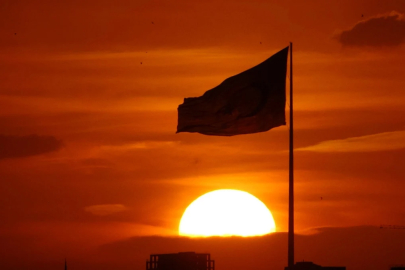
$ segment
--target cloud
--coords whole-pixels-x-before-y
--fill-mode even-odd
[[[128,265],[136,269],[142,269],[150,254],[173,253],[192,251],[199,253],[210,253],[218,269],[226,270],[237,269],[283,269],[287,263],[287,233],[275,233],[259,237],[234,237],[224,238],[220,237],[198,238],[168,237],[136,237],[102,246],[99,250],[98,256],[109,259],[117,263],[122,263],[122,268]],[[359,226],[361,227],[337,228],[317,228],[314,233],[303,235],[297,234],[295,239],[296,257],[300,260],[310,261],[323,266],[345,266],[349,269],[384,269],[394,262],[403,259],[402,247],[405,236],[400,230],[385,230],[370,226]],[[376,260],[370,260],[371,255],[380,259]]]
[[[396,150],[405,148],[405,131],[396,131],[394,132],[386,132],[370,135],[357,137],[353,137],[344,139],[324,141],[320,143],[315,145],[297,149],[299,151],[329,152],[371,152],[392,150]]]
[[[110,145],[102,146],[100,148],[107,151],[121,151],[143,149],[152,149],[170,147],[176,146],[180,142],[176,141],[139,141],[141,142],[136,142],[134,143],[115,146]]]
[[[59,150],[63,145],[62,141],[52,136],[42,136],[33,134],[35,135],[22,136],[0,135],[0,159],[25,157],[43,154]]]
[[[204,1],[170,1],[157,5],[152,1],[128,1],[124,0],[110,1],[90,0],[85,3],[81,1],[61,1],[57,3],[40,0],[36,1],[14,1],[0,9],[0,41],[0,48],[20,51],[26,48],[32,51],[44,51],[48,53],[58,51],[150,51],[163,48],[182,48],[221,47],[225,46],[242,48],[251,44],[254,39],[256,47],[259,43],[259,36],[263,42],[263,46],[276,42],[269,38],[264,38],[262,33],[266,33],[269,37],[277,35],[279,39],[288,40],[286,31],[279,27],[269,27],[274,21],[279,12],[276,4],[268,4],[273,7],[264,9],[259,5],[253,5],[247,2],[235,5],[220,1],[208,4]],[[242,11],[256,15],[248,19],[244,16],[239,16]],[[227,12],[225,17],[222,11],[226,6]]]
[[[353,47],[368,47],[397,46],[405,42],[405,15],[394,11],[390,13],[376,16],[359,22],[350,29],[338,33],[336,37],[339,42],[344,46]]]
[[[106,204],[102,205],[96,205],[88,206],[84,208],[85,211],[97,216],[105,216],[120,212],[126,211],[127,209],[128,208],[121,204]]]

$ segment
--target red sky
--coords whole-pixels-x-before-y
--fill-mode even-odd
[[[150,253],[189,251],[211,252],[219,270],[231,269],[233,252],[218,248],[217,244],[190,245],[176,238],[179,221],[184,210],[196,198],[214,189],[231,188],[247,191],[263,201],[272,212],[279,232],[287,231],[288,187],[288,128],[284,126],[262,133],[224,138],[185,133],[175,134],[177,123],[177,107],[185,97],[199,96],[228,78],[259,63],[293,41],[294,45],[294,104],[296,195],[296,228],[306,245],[297,244],[297,260],[312,260],[320,264],[346,264],[348,270],[386,268],[391,264],[405,263],[405,258],[381,255],[381,250],[404,248],[396,239],[403,239],[405,230],[375,229],[381,225],[405,225],[404,175],[405,139],[405,68],[405,2],[401,0],[261,1],[218,0],[214,1],[153,0],[141,1],[60,1],[40,0],[34,1],[2,0],[0,6],[0,252],[7,255],[0,260],[1,269],[54,269],[62,266],[67,256],[72,269],[142,269]],[[276,256],[285,234],[281,233],[267,238],[271,244],[251,244],[259,251],[240,258],[242,265],[268,255],[258,250],[265,245],[274,260],[266,261],[279,269],[287,260]],[[371,265],[367,256],[352,256],[364,252],[380,259]],[[338,253],[329,245],[340,245]],[[356,244],[348,241],[358,235]],[[369,248],[374,244],[386,249]]]

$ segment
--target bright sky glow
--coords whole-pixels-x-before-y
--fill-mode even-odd
[[[207,193],[198,198],[189,205],[182,216],[179,227],[179,234],[182,235],[195,237],[208,236],[255,236],[267,234],[275,231],[275,223],[271,213],[264,203],[251,194],[243,191],[227,189],[223,189]]]

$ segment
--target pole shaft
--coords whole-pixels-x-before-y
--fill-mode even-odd
[[[290,41],[290,119],[289,142],[289,213],[288,236],[288,269],[292,270],[294,266],[294,176],[293,171],[294,173],[293,146],[293,57],[292,52],[293,46]]]

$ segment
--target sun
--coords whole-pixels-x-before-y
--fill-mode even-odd
[[[275,223],[272,215],[267,206],[254,196],[244,191],[228,189],[223,189],[210,192],[203,195],[198,198],[189,205],[182,216],[179,227],[179,235],[196,237],[207,236],[257,236],[275,232]]]

